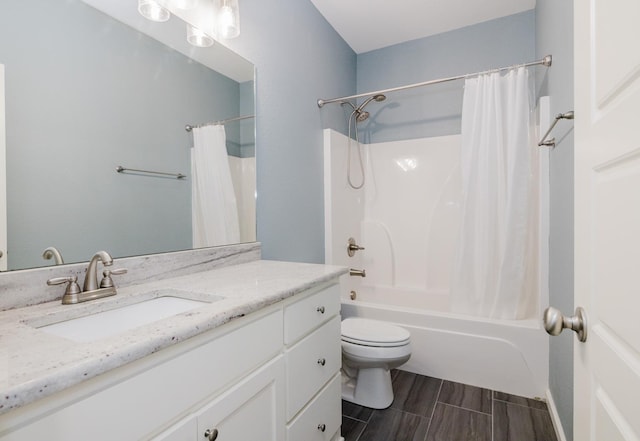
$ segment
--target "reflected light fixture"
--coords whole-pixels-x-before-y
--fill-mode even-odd
[[[187,24],[187,40],[191,45],[199,47],[207,47],[212,46],[214,42],[213,38],[204,33],[203,31],[191,25]]]
[[[138,0],[138,10],[141,15],[148,19],[152,21],[159,22],[164,22],[170,19],[170,12],[155,1],[153,0]]]
[[[399,158],[395,160],[396,164],[405,172],[408,172],[414,170],[418,167],[418,162],[417,158],[413,157],[407,157],[405,158]]]
[[[217,12],[217,23],[218,35],[223,38],[228,39],[234,38],[240,35],[239,16],[239,11],[238,0],[219,0],[219,6]]]
[[[173,0],[172,3],[176,7],[183,10],[188,10],[193,9],[197,6],[198,2],[198,0]]]

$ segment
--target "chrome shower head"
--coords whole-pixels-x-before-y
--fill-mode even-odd
[[[370,97],[365,100],[356,110],[358,111],[362,111],[371,101],[375,100],[376,102],[380,102],[386,100],[386,96],[382,94],[378,94]]]
[[[356,114],[356,118],[357,122],[362,122],[368,119],[370,115],[369,111],[364,111],[364,109],[371,101],[375,100],[376,102],[380,102],[385,100],[387,96],[380,94],[369,97],[359,106],[357,108],[352,105],[354,109],[354,113]]]

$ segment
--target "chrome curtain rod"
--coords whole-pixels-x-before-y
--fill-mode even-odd
[[[132,172],[158,175],[170,177],[173,177],[177,179],[183,179],[187,177],[187,176],[181,173],[172,173],[152,171],[146,170],[127,168],[121,166],[117,166],[115,170],[119,173]]]
[[[222,120],[209,123],[202,124],[196,125],[191,125],[187,124],[184,129],[188,132],[190,132],[195,128],[203,127],[211,125],[224,125],[231,122],[248,119],[255,118],[255,115],[247,115],[243,116],[234,117]]]
[[[326,104],[337,102],[344,102],[353,99],[372,96],[382,94],[414,88],[463,79],[480,75],[497,72],[522,67],[526,67],[538,65],[543,65],[547,67],[552,65],[552,55],[547,55],[542,59],[537,61],[500,68],[488,70],[484,71],[428,81],[402,86],[354,95],[330,99],[324,100],[319,98],[317,102],[318,107],[322,108]]]

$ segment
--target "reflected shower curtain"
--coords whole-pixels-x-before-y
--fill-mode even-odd
[[[532,139],[530,92],[528,73],[523,67],[501,76],[498,72],[466,80],[463,100],[461,165],[462,169],[462,214],[460,235],[452,272],[451,297],[453,311],[478,316],[507,319],[525,318],[536,305],[537,297],[537,152]]]
[[[238,243],[240,238],[237,204],[232,181],[226,146],[226,138],[224,126],[220,125],[212,125],[193,129],[194,146],[192,152],[192,231],[194,248],[227,244]]]

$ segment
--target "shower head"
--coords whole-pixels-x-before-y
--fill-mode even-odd
[[[386,96],[382,94],[378,94],[370,97],[365,100],[356,110],[358,112],[362,111],[372,100],[376,100],[374,101],[379,102],[386,100]]]
[[[380,102],[385,100],[387,96],[380,94],[367,98],[360,106],[356,107],[351,104],[354,110],[353,112],[356,116],[356,122],[362,122],[368,119],[371,114],[363,109],[372,101],[375,100],[376,102]]]
[[[363,111],[361,110],[357,112],[355,111],[353,111],[357,114],[356,119],[358,122],[362,122],[369,118],[370,114],[368,111]]]

